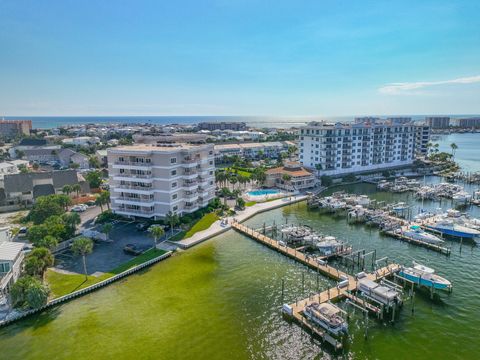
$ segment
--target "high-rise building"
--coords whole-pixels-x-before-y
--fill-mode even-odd
[[[428,147],[427,144],[429,143],[430,139],[430,126],[425,123],[418,123],[420,124],[415,124],[415,154],[421,156],[422,156],[426,155],[428,151]]]
[[[0,138],[6,139],[8,140],[20,135],[30,135],[32,127],[32,120],[0,120]]]
[[[470,118],[462,118],[457,120],[457,126],[463,128],[480,128],[480,117],[472,117]]]
[[[208,205],[215,195],[215,182],[214,149],[212,144],[195,145],[191,144],[164,144],[162,145],[139,145],[119,147],[108,149],[109,180],[112,205],[112,210],[116,213],[127,216],[160,219],[165,217],[169,212],[180,215],[186,214]]]
[[[430,127],[432,129],[444,129],[449,128],[450,124],[450,117],[444,116],[430,116],[425,118],[426,122]]]
[[[370,119],[355,123],[338,123],[334,124],[323,122],[313,122],[299,129],[300,162],[308,168],[321,170],[323,175],[337,175],[398,167],[409,165],[413,163],[416,143],[416,128],[413,123],[399,124],[389,121],[380,121],[376,119]]]

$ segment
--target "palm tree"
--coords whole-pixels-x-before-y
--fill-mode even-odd
[[[455,156],[455,153],[458,148],[459,147],[455,144],[457,143],[454,143],[450,144],[450,146],[452,150],[452,158],[456,157]]]
[[[148,229],[150,235],[154,240],[154,246],[156,247],[158,241],[165,233],[163,228],[159,225],[152,225],[151,227],[150,225],[149,231]]]
[[[85,276],[85,280],[88,280],[88,275],[86,261],[86,256],[92,252],[93,250],[93,242],[90,238],[84,237],[80,237],[76,239],[75,239],[72,245],[71,249],[74,254],[82,256]]]
[[[77,196],[78,199],[81,189],[81,185],[77,183],[77,184],[72,185],[71,190],[73,191],[71,192],[76,192]]]
[[[73,236],[74,235],[76,230],[76,226],[80,224],[81,222],[80,214],[72,212],[70,213],[66,213],[62,215],[62,219],[66,227],[70,230],[71,236]]]
[[[100,167],[100,163],[98,158],[94,155],[92,155],[88,158],[89,166],[92,168],[98,168]]]
[[[227,198],[230,194],[230,190],[228,188],[224,187],[223,187],[220,192],[220,193],[223,198],[224,206],[226,206]]]
[[[107,223],[103,225],[102,230],[102,234],[103,232],[106,236],[107,240],[109,240],[109,235],[113,229],[113,225],[111,223]]]
[[[110,192],[108,191],[102,191],[99,195],[102,200],[103,204],[106,205],[108,210],[110,210]]]
[[[291,175],[287,174],[283,174],[282,176],[282,180],[285,182],[289,182],[291,179],[292,178]]]
[[[104,203],[102,197],[99,195],[97,195],[95,199],[95,204],[101,208],[101,212],[103,213],[103,207]]]
[[[180,221],[180,220],[177,214],[175,214],[170,211],[166,214],[166,216],[165,221],[170,225],[171,229],[171,234],[173,235],[174,226],[178,224]]]
[[[290,161],[292,156],[294,154],[297,150],[296,146],[292,146],[294,145],[290,146],[289,146],[287,150],[289,157]]]
[[[229,181],[232,185],[232,188],[235,189],[235,185],[238,181],[238,180],[237,176],[231,176],[229,177]]]
[[[68,185],[64,185],[62,189],[63,194],[68,195],[72,192],[72,186],[71,186],[67,184]]]
[[[322,169],[322,165],[319,163],[318,162],[315,166],[316,170],[318,171],[317,176],[320,176],[320,172]]]

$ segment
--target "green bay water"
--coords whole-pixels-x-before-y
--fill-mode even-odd
[[[248,221],[247,225],[257,227],[267,224],[284,222],[307,224],[319,231],[348,241],[357,249],[377,250],[377,258],[387,256],[393,261],[408,264],[414,259],[433,267],[455,284],[452,295],[443,294],[439,300],[431,301],[427,292],[417,292],[413,317],[409,303],[404,306],[395,324],[379,322],[371,317],[369,324],[369,339],[364,341],[364,324],[358,313],[350,321],[351,339],[344,353],[332,354],[328,347],[313,339],[297,325],[283,318],[281,312],[282,299],[281,282],[285,281],[284,302],[292,302],[329,287],[334,283],[293,261],[240,234],[231,231],[175,256],[144,271],[98,291],[0,330],[0,359],[279,359],[327,359],[331,358],[368,359],[477,359],[480,351],[478,332],[480,328],[479,249],[470,245],[451,242],[453,254],[449,257],[380,235],[377,230],[358,225],[348,225],[345,220],[309,211],[304,202],[260,214]],[[405,200],[419,205],[412,197],[378,192],[370,185],[362,184],[348,188],[359,193],[367,193],[378,199]],[[302,290],[302,273],[306,279]]]

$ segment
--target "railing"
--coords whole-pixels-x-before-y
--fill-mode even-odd
[[[154,213],[154,210],[148,210],[134,209],[122,208],[118,208],[117,211],[124,212],[133,213],[138,214],[151,215]]]
[[[129,189],[138,190],[151,191],[154,189],[150,186],[148,187],[136,185],[132,185],[120,184],[120,185],[113,186],[118,189]]]
[[[148,203],[150,203],[154,201],[153,197],[152,199],[148,198],[140,198],[120,196],[120,197],[115,198],[118,200],[129,201],[135,202]]]
[[[153,165],[150,163],[137,162],[121,161],[115,161],[114,164],[117,165],[135,166],[141,166],[150,167]]]

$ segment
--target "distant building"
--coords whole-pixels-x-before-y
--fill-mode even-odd
[[[32,120],[0,120],[0,138],[8,140],[12,139],[18,136],[26,136],[30,135],[32,127]]]
[[[319,169],[323,175],[339,175],[405,166],[413,164],[416,138],[415,126],[411,123],[405,124],[396,124],[391,121],[380,121],[370,119],[354,123],[339,123],[313,122],[300,128],[299,134],[300,150],[300,162],[309,169]]]
[[[419,156],[423,156],[427,155],[428,149],[427,144],[429,143],[430,139],[430,126],[426,124],[415,124],[415,154]]]
[[[246,123],[244,122],[202,122],[198,124],[198,128],[201,130],[207,130],[211,131],[216,130],[232,130],[237,131],[246,130]]]
[[[450,117],[444,116],[430,116],[425,118],[426,122],[430,127],[432,129],[444,129],[449,128],[450,124]]]
[[[23,250],[25,243],[6,241],[0,243],[0,296],[6,296],[9,292],[12,286],[17,280],[20,276],[22,268],[22,263],[24,259],[24,255]]]
[[[259,143],[247,143],[225,144],[215,144],[215,160],[219,162],[223,161],[225,157],[235,156],[236,155],[246,159],[253,160],[259,159],[261,157],[271,158],[275,159],[279,157],[282,152],[286,152],[289,145],[285,142],[263,142]]]
[[[3,178],[5,175],[16,174],[20,172],[19,167],[24,166],[28,166],[29,162],[25,160],[13,160],[9,161],[0,163],[0,181],[3,181]]]
[[[389,117],[386,119],[396,124],[406,124],[412,122],[412,118],[410,117],[406,117],[399,116],[395,117]]]
[[[26,205],[32,204],[37,197],[48,195],[62,193],[62,189],[64,185],[70,185],[81,184],[83,193],[89,191],[88,183],[78,174],[76,170],[63,170],[61,171],[22,173],[11,175],[4,175],[4,181],[3,188],[0,188],[0,210],[10,210]]]
[[[94,145],[100,143],[100,138],[95,136],[89,137],[91,136],[79,136],[81,137],[67,138],[62,140],[62,143],[67,145],[84,146]]]
[[[137,134],[133,135],[133,139],[135,143],[140,144],[146,144],[159,145],[169,143],[178,143],[199,144],[206,143],[209,136],[205,134],[189,133],[164,133],[160,134],[152,135]]]
[[[277,187],[289,191],[302,191],[314,187],[316,184],[316,178],[314,174],[303,167],[299,163],[291,162],[286,162],[284,166],[266,170],[266,178],[265,185],[271,187]]]
[[[471,118],[463,118],[457,119],[457,126],[463,128],[480,128],[480,117],[473,117]]]
[[[164,144],[162,145],[141,145],[117,147],[108,149],[109,181],[113,212],[126,216],[159,219],[164,218],[169,212],[180,215],[191,213],[206,206],[215,196],[215,169],[213,144],[196,145],[190,144]]]

